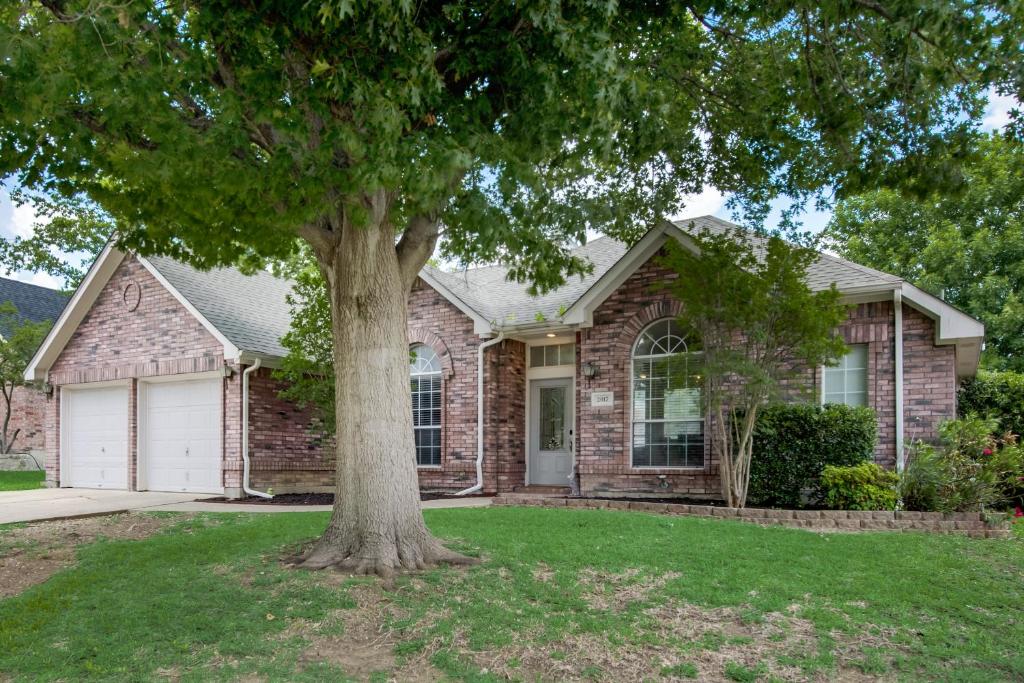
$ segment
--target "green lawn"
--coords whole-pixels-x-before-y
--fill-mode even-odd
[[[279,560],[319,533],[326,522],[326,514],[207,515],[190,519],[170,518],[171,526],[143,540],[101,540],[79,547],[76,565],[0,604],[0,672],[16,679],[203,680],[336,680],[340,677],[410,680],[681,680],[714,677],[736,680],[827,679],[838,676],[917,680],[995,681],[1024,679],[1024,542],[916,534],[818,534],[730,522],[601,510],[487,508],[427,511],[429,526],[459,549],[484,556],[483,563],[468,570],[438,570],[402,579],[389,591],[374,580],[289,570]],[[0,527],[0,548],[33,549],[21,536],[32,527]]]
[[[41,487],[43,483],[45,473],[41,471],[0,471],[0,491],[13,491],[37,489]]]

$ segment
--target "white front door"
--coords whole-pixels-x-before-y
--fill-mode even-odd
[[[140,462],[144,470],[144,485],[147,490],[204,493],[223,493],[221,431],[222,379],[212,379],[145,383],[142,398],[144,414],[144,439]]]
[[[573,380],[569,378],[530,380],[529,483],[535,485],[569,486],[569,476],[572,469],[573,447],[574,405]]]
[[[61,485],[81,488],[128,489],[128,403],[129,391],[127,386],[110,386],[101,388],[62,389],[63,412],[62,439],[64,471],[61,476]]]

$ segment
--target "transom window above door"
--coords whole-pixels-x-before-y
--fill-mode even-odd
[[[699,346],[674,319],[664,319],[651,324],[637,337],[632,356],[632,466],[659,468],[703,468],[705,463],[702,357]]]
[[[530,368],[574,365],[575,361],[575,344],[571,342],[563,344],[552,344],[541,346],[532,346],[530,352]]]
[[[440,361],[432,348],[421,343],[412,347],[410,351],[410,382],[417,466],[441,466],[441,439],[442,377]]]

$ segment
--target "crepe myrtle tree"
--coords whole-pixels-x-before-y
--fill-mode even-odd
[[[407,373],[406,300],[419,270],[435,250],[447,259],[508,264],[511,278],[543,291],[589,268],[567,248],[597,230],[629,241],[679,206],[679,197],[713,184],[759,214],[780,193],[805,202],[823,188],[840,193],[883,184],[932,186],[955,176],[953,160],[982,113],[983,93],[1014,44],[1014,18],[997,3],[848,1],[766,3],[584,0],[500,2],[378,0],[133,0],[11,0],[0,6],[0,172],[34,193],[86,198],[113,218],[120,246],[143,254],[162,253],[204,268],[251,259],[283,259],[294,253],[297,239],[308,245],[324,284],[330,313],[337,451],[336,502],[329,526],[300,564],[385,574],[461,559],[428,534],[419,508]]]
[[[848,313],[834,284],[828,289],[813,292],[806,282],[807,269],[819,255],[811,247],[787,242],[777,235],[761,238],[739,228],[722,234],[696,233],[689,247],[670,242],[661,262],[677,275],[662,285],[682,304],[681,324],[691,331],[700,348],[698,369],[710,428],[712,450],[718,462],[723,500],[731,507],[745,507],[754,447],[753,434],[761,407],[779,398],[786,379],[795,379],[794,391],[800,386],[800,369],[835,363],[847,349],[836,330]]]

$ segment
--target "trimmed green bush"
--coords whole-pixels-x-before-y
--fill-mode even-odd
[[[804,404],[780,404],[767,407],[760,414],[755,431],[748,500],[754,504],[790,508],[802,507],[804,503],[803,491],[810,490],[812,502],[820,501],[820,476],[826,465],[849,466],[872,460],[877,437],[877,419],[872,409],[837,405],[819,406]]]
[[[821,477],[821,484],[825,503],[830,509],[845,510],[892,510],[896,508],[898,498],[897,485],[899,478],[896,473],[885,469],[872,462],[866,462],[858,465],[841,467],[829,465],[824,468]]]
[[[1024,435],[1024,373],[1009,371],[994,372],[981,370],[976,377],[965,381],[962,385],[958,394],[958,414],[963,417],[973,414],[997,419],[999,431],[1003,433],[1009,432],[1019,436]]]

